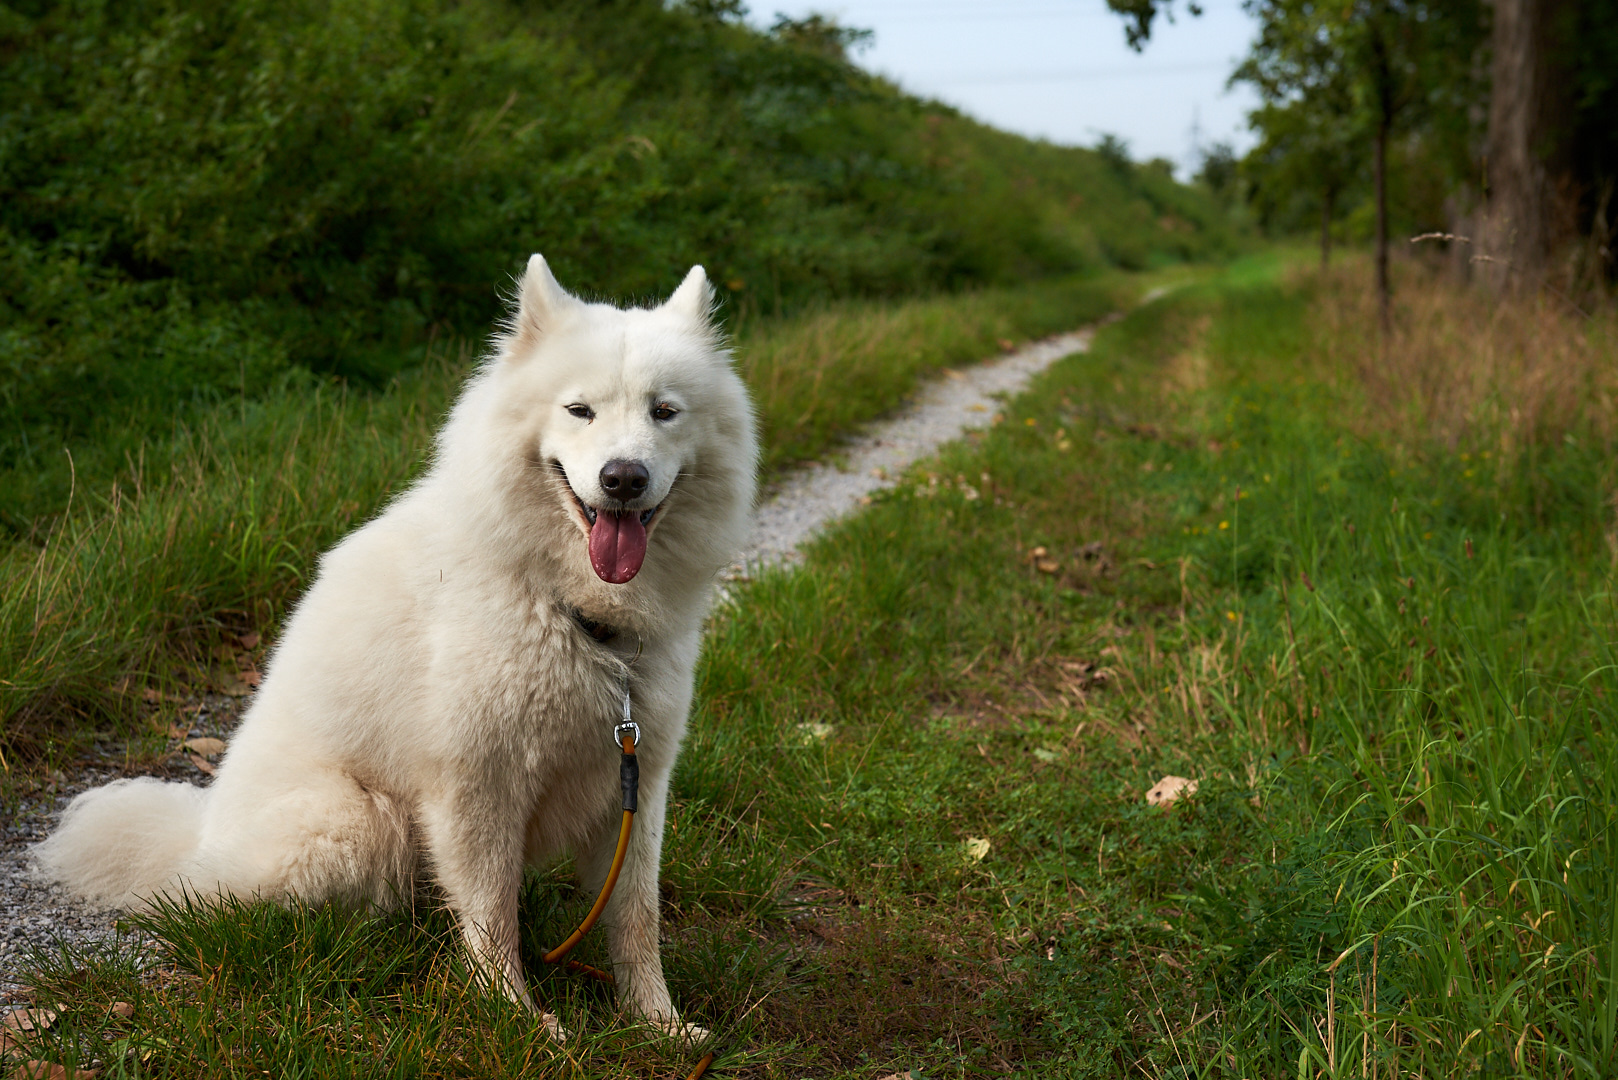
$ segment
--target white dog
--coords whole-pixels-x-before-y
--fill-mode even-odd
[[[524,865],[574,850],[587,886],[598,889],[611,863],[620,819],[619,750],[613,736],[627,684],[639,729],[640,805],[623,874],[603,917],[621,1005],[672,1034],[699,1035],[675,1015],[659,956],[658,874],[669,778],[685,729],[702,624],[717,576],[748,538],[757,452],[750,402],[710,319],[711,289],[698,266],[660,308],[623,310],[569,296],[536,254],[521,281],[517,311],[448,417],[431,470],[382,514],[330,550],[291,619],[211,788],[134,778],[78,796],[57,832],[34,850],[39,873],[85,897],[127,907],[159,894],[212,894],[384,905],[409,892],[422,856],[447,897],[479,976],[532,1009],[519,957],[518,898]]]

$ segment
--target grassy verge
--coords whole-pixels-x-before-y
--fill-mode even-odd
[[[213,410],[166,442],[152,445],[109,489],[79,490],[74,510],[58,520],[40,544],[16,543],[0,554],[6,588],[0,598],[0,762],[48,760],[71,750],[75,735],[139,713],[143,688],[234,688],[235,668],[221,669],[212,652],[224,637],[259,631],[268,640],[320,551],[375,512],[425,460],[434,430],[472,360],[464,346],[397,380],[381,394],[347,393],[329,386],[298,386]],[[737,332],[738,363],[755,392],[767,444],[766,473],[796,460],[822,455],[855,426],[896,407],[921,379],[945,366],[971,363],[1000,350],[1001,344],[1077,327],[1126,306],[1144,287],[1146,279],[1114,275],[885,305],[850,303],[792,319],[746,321]]]
[[[1348,429],[1366,403],[1353,378],[1327,377],[1311,366],[1330,293],[1253,271],[1164,299],[1101,334],[1093,354],[1061,362],[986,435],[962,443],[814,547],[805,569],[753,581],[715,621],[691,741],[678,773],[665,870],[669,981],[686,1010],[722,1035],[716,1076],[867,1078],[910,1069],[933,1076],[1610,1076],[1618,1062],[1618,758],[1615,754],[1611,518],[1599,499],[1535,501],[1523,486],[1485,482],[1460,455],[1409,437],[1366,439]],[[668,1075],[680,1054],[618,1025],[604,992],[542,973],[535,988],[580,1035],[564,1052],[466,990],[441,915],[379,919],[254,907],[211,918],[176,912],[152,924],[171,949],[168,965],[142,974],[127,957],[57,957],[37,976],[39,1000],[73,1006],[39,1039],[54,1060],[117,1060],[130,1074],[195,1075]],[[529,953],[564,934],[585,906],[563,868],[530,882]],[[1596,491],[1612,489],[1607,455],[1576,437],[1545,448],[1535,462]],[[1167,773],[1197,779],[1199,790],[1165,811],[1142,794]]]

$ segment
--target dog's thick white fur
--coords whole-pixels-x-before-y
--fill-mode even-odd
[[[695,1034],[678,1019],[665,984],[659,952],[658,874],[669,778],[684,734],[703,622],[718,573],[740,550],[750,526],[757,452],[751,404],[710,319],[711,289],[698,266],[660,308],[626,310],[569,296],[536,254],[522,277],[516,311],[447,419],[431,470],[382,514],[331,549],[288,625],[211,788],[133,778],[79,795],[54,834],[35,849],[37,872],[87,898],[128,907],[160,894],[223,895],[387,905],[409,894],[421,859],[451,905],[480,978],[532,1009],[518,953],[518,896],[524,865],[573,850],[588,888],[599,889],[612,859],[622,810],[615,739],[626,676],[641,733],[639,809],[623,874],[603,916],[621,1007],[673,1034]],[[618,631],[604,643],[584,623]]]

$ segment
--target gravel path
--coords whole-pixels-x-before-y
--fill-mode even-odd
[[[114,940],[117,913],[72,900],[59,890],[33,881],[28,874],[27,848],[47,835],[72,797],[88,789],[122,777],[143,774],[206,784],[207,773],[192,762],[198,760],[180,750],[181,739],[225,738],[235,728],[242,700],[213,693],[185,705],[182,711],[184,729],[173,727],[169,741],[174,751],[140,769],[126,768],[124,746],[98,742],[90,751],[99,764],[84,764],[69,772],[58,772],[20,801],[15,815],[0,826],[0,1001],[25,999],[26,987],[16,982],[35,951],[52,949],[59,943],[80,945]]]
[[[968,431],[989,425],[1002,397],[1014,395],[1055,361],[1088,348],[1092,332],[1087,330],[1043,340],[968,369],[946,371],[945,377],[925,387],[899,415],[878,423],[845,445],[834,464],[815,463],[789,475],[765,495],[752,544],[731,573],[737,579],[763,567],[797,561],[799,547],[825,524],[857,510],[873,491],[892,486],[906,467]],[[47,835],[72,795],[132,772],[121,767],[122,748],[97,745],[96,752],[106,765],[81,767],[70,775],[59,774],[19,805],[17,814],[0,827],[0,1000],[22,997],[26,989],[15,981],[34,949],[51,949],[57,942],[82,944],[113,939],[115,914],[68,900],[59,891],[33,882],[27,874],[26,848]],[[240,701],[211,696],[191,705],[184,737],[229,737]],[[171,778],[206,782],[205,774],[178,751],[150,771]]]
[[[825,524],[857,510],[874,491],[894,486],[906,466],[936,453],[942,445],[990,423],[1001,399],[1019,393],[1033,377],[1063,357],[1088,350],[1093,331],[1085,330],[1043,340],[968,369],[946,369],[946,377],[928,385],[900,414],[876,424],[844,446],[837,461],[812,463],[791,474],[769,492],[759,509],[753,542],[733,571],[735,577],[768,566],[798,561],[800,546]]]

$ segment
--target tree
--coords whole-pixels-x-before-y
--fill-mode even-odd
[[[1518,287],[1540,281],[1562,222],[1556,220],[1572,185],[1568,170],[1568,130],[1573,82],[1554,58],[1570,22],[1563,17],[1564,0],[1496,0],[1492,32],[1493,61],[1488,133],[1487,194],[1483,242],[1494,272],[1489,275],[1496,288]]]
[[[858,29],[843,26],[830,17],[819,14],[811,14],[802,19],[794,19],[779,13],[769,32],[778,39],[809,50],[834,61],[847,61],[851,52],[861,51],[869,47],[874,39],[874,32],[868,29]]]
[[[1260,23],[1259,39],[1232,79],[1252,82],[1265,102],[1250,118],[1273,162],[1292,157],[1275,175],[1311,175],[1322,196],[1323,221],[1329,227],[1331,209],[1347,175],[1343,150],[1369,140],[1376,215],[1375,273],[1383,331],[1391,329],[1391,295],[1388,271],[1388,154],[1390,139],[1426,120],[1446,88],[1464,84],[1481,20],[1476,0],[1244,0],[1244,9]],[[1148,39],[1154,15],[1172,15],[1174,0],[1108,0],[1110,7],[1126,17],[1126,36],[1137,49]]]
[[[1173,22],[1174,0],[1107,0],[1107,5],[1110,10],[1124,17],[1127,44],[1139,53],[1150,38],[1152,24],[1159,13]],[[1202,7],[1194,0],[1187,3],[1187,11],[1194,16],[1202,15]]]
[[[1330,111],[1305,98],[1287,102],[1263,105],[1253,114],[1252,125],[1260,134],[1259,142],[1240,163],[1241,172],[1249,182],[1260,222],[1267,224],[1295,207],[1304,192],[1318,200],[1319,239],[1322,269],[1330,264],[1332,245],[1332,226],[1345,197],[1364,175],[1360,137],[1348,117],[1340,125],[1330,122]]]
[[[1216,141],[1200,153],[1200,164],[1193,179],[1208,189],[1220,202],[1228,206],[1235,202],[1240,178],[1240,162],[1232,145],[1225,141]]]
[[[1257,90],[1263,103],[1248,119],[1261,141],[1249,157],[1248,171],[1262,197],[1274,204],[1285,190],[1313,189],[1320,198],[1322,267],[1329,265],[1332,222],[1339,198],[1357,173],[1364,134],[1349,57],[1334,26],[1322,22],[1307,4],[1250,4],[1249,11],[1261,16],[1261,34],[1251,53],[1232,74],[1230,83],[1247,82]]]
[[[1245,0],[1246,10],[1260,21],[1260,36],[1235,78],[1253,82],[1271,109],[1254,115],[1255,127],[1267,121],[1277,125],[1272,134],[1285,138],[1288,129],[1317,132],[1295,140],[1305,157],[1298,167],[1322,169],[1318,183],[1333,195],[1340,189],[1341,169],[1336,153],[1348,138],[1370,136],[1375,207],[1375,276],[1383,332],[1391,330],[1391,291],[1388,272],[1387,160],[1390,140],[1411,111],[1418,111],[1434,67],[1447,70],[1450,63],[1433,53],[1443,35],[1433,32],[1465,4],[1439,4],[1415,0],[1351,0],[1338,4],[1322,4],[1309,0]]]

